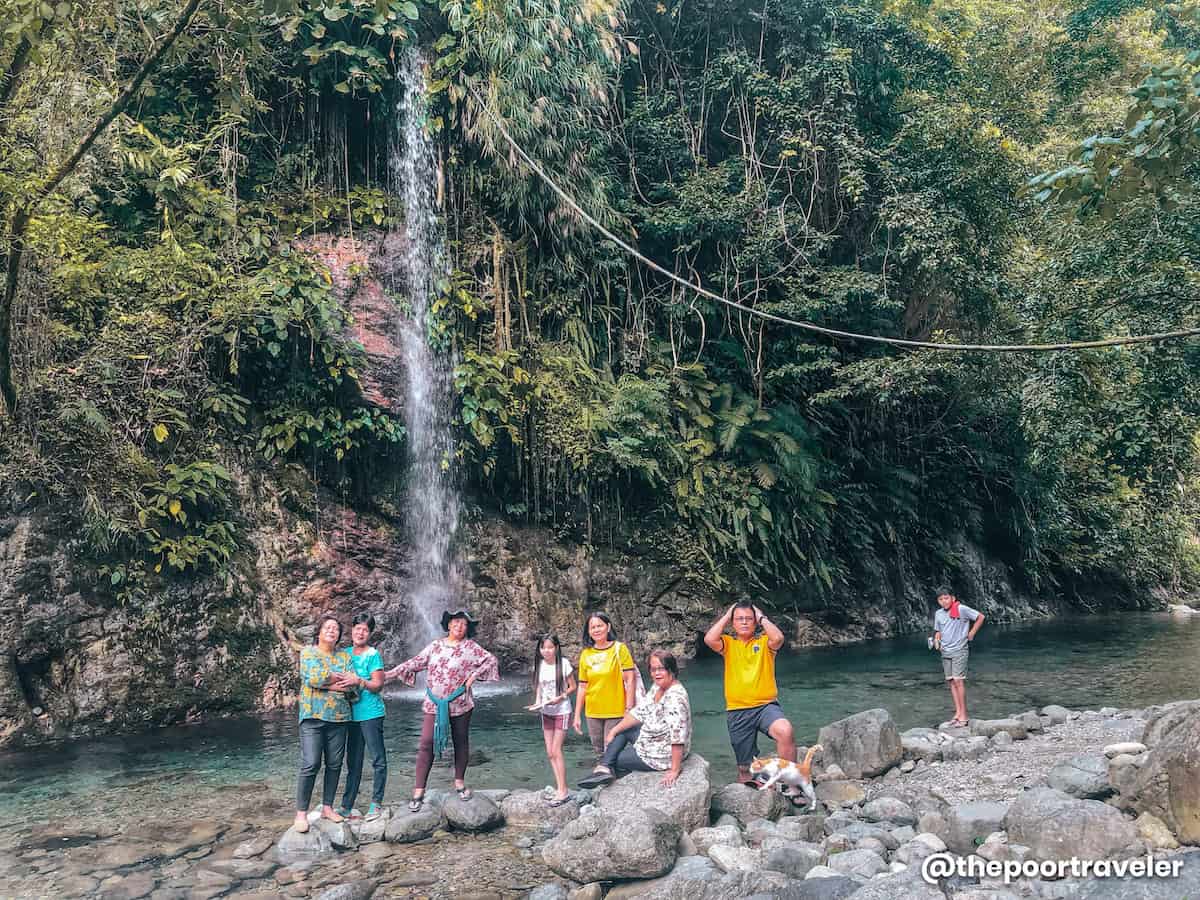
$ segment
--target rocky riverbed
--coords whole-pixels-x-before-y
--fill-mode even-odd
[[[532,897],[536,900],[788,898],[811,900],[917,898],[962,900],[1176,898],[1200,894],[1200,782],[1194,757],[1200,744],[1200,700],[1140,710],[1073,711],[1051,706],[956,729],[916,728],[900,733],[886,710],[869,710],[822,728],[815,774],[818,809],[796,808],[780,794],[715,782],[709,762],[693,754],[676,786],[663,790],[656,774],[634,774],[596,792],[580,792],[564,807],[550,808],[539,791],[481,791],[468,802],[437,791],[419,814],[398,806],[377,820],[344,825],[316,822],[304,836],[288,828],[291,803],[262,783],[248,783],[194,798],[187,808],[150,810],[136,821],[76,819],[11,824],[0,835],[0,895],[7,897],[97,897],[115,900],[205,900],[212,897],[365,900],[369,897],[486,898]],[[1131,860],[1151,855],[1181,863],[1178,877],[1164,879],[1001,877],[952,875],[930,885],[922,879],[922,860],[941,852],[1001,863],[1069,859]]]

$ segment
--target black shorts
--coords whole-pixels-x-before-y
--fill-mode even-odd
[[[758,733],[768,734],[770,726],[777,720],[784,718],[783,711],[776,700],[761,706],[727,711],[727,726],[737,765],[748,766],[753,759],[758,756],[759,751],[757,739]]]

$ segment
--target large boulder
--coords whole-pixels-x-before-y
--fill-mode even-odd
[[[879,854],[870,850],[862,849],[855,849],[830,855],[827,862],[828,867],[841,874],[851,877],[867,880],[888,870],[887,864]]]
[[[833,780],[820,783],[815,786],[815,793],[818,801],[828,809],[833,810],[854,806],[864,801],[866,797],[865,791],[859,783],[847,780]]]
[[[1140,742],[1148,747],[1154,747],[1167,735],[1179,725],[1200,713],[1200,700],[1191,700],[1171,703],[1149,709]]]
[[[975,736],[990,737],[999,732],[1007,732],[1015,740],[1024,740],[1027,736],[1027,729],[1024,723],[1018,718],[1008,718],[1004,719],[985,720],[977,719],[972,721],[970,727],[971,734]]]
[[[825,726],[820,731],[818,741],[823,748],[822,759],[827,763],[835,763],[852,779],[877,776],[902,762],[903,752],[899,732],[888,710],[880,708],[858,713]]]
[[[1083,754],[1074,757],[1053,767],[1047,775],[1046,781],[1048,786],[1080,799],[1102,799],[1113,792],[1109,779],[1109,762],[1104,754]]]
[[[521,826],[549,826],[559,828],[580,815],[580,804],[574,796],[565,803],[551,807],[544,792],[518,790],[508,794],[499,805],[506,824]]]
[[[1009,807],[1006,803],[983,801],[974,801],[951,805],[944,815],[945,829],[937,834],[953,852],[964,855],[974,852],[976,847],[990,834],[1003,829],[1003,823]]]
[[[712,791],[709,775],[709,763],[701,756],[693,753],[685,760],[679,777],[673,785],[666,787],[661,785],[662,772],[636,772],[625,776],[599,792],[597,803],[602,810],[620,811],[638,806],[660,810],[688,832],[708,824]]]
[[[1147,722],[1142,742],[1150,748],[1145,761],[1137,771],[1130,793],[1132,808],[1138,813],[1147,812],[1161,819],[1181,844],[1200,844],[1200,705],[1186,704],[1173,704]]]
[[[480,794],[475,794],[465,801],[454,795],[446,798],[442,805],[442,810],[450,827],[456,830],[471,832],[482,832],[498,827],[504,823],[504,817],[499,807],[489,798]]]
[[[542,853],[545,864],[559,875],[583,883],[608,880],[657,878],[667,873],[675,863],[682,828],[659,810],[651,808],[643,809],[635,807],[620,812],[593,810],[564,826],[560,833],[545,844]]]
[[[736,825],[722,825],[711,827],[704,827],[693,830],[690,835],[698,854],[707,856],[710,848],[718,845],[734,847],[744,847],[746,843],[741,831]]]
[[[881,796],[865,804],[862,810],[862,818],[869,822],[882,823],[888,823],[898,826],[915,826],[918,818],[912,807],[899,798],[887,796]]]
[[[743,828],[753,820],[761,818],[774,820],[792,809],[791,802],[774,790],[764,791],[737,783],[731,783],[714,792],[711,799],[711,812],[714,820],[725,814],[732,815]]]
[[[740,900],[752,897],[772,898],[776,900],[799,900],[796,886],[804,883],[794,881],[781,873],[770,871],[761,872],[735,871],[724,874],[708,857],[692,856],[680,858],[671,872],[660,878],[615,886],[605,896],[606,900],[711,900]]]
[[[1051,788],[1035,788],[1020,795],[1011,805],[1003,823],[1011,843],[1028,846],[1033,857],[1040,860],[1053,860],[1077,857],[1084,859],[1109,859],[1124,856],[1138,838],[1135,824],[1115,808],[1099,801],[1077,799]]]

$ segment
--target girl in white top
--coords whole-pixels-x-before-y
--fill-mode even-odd
[[[534,701],[527,709],[540,712],[546,752],[557,782],[555,795],[547,800],[551,806],[560,806],[571,798],[566,781],[566,768],[562,749],[572,710],[570,695],[575,689],[576,683],[571,663],[563,657],[560,640],[555,634],[544,634],[537,639],[534,656],[532,682]]]

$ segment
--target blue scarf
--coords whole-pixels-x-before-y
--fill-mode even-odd
[[[434,743],[434,759],[440,758],[449,740],[450,722],[449,704],[454,700],[464,694],[466,689],[465,685],[461,685],[445,698],[437,698],[427,687],[426,692],[428,698],[436,707],[435,723],[433,739]]]

